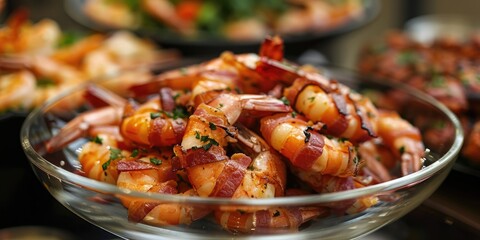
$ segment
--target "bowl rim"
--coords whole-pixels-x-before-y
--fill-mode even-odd
[[[454,161],[459,153],[464,140],[463,129],[459,120],[454,113],[441,103],[432,97],[410,86],[400,83],[371,78],[367,78],[352,70],[331,66],[327,66],[324,70],[335,72],[342,74],[346,74],[350,77],[365,78],[371,82],[393,88],[399,88],[422,101],[434,106],[438,110],[446,116],[452,123],[455,129],[455,137],[451,146],[446,153],[431,164],[414,173],[385,182],[364,187],[340,192],[305,195],[301,196],[287,196],[274,198],[254,199],[236,199],[190,196],[184,196],[156,193],[147,193],[124,189],[121,189],[114,185],[102,182],[82,176],[57,166],[51,163],[34,150],[28,139],[30,132],[30,127],[34,120],[40,117],[43,111],[59,100],[86,87],[89,83],[84,83],[74,88],[64,92],[46,102],[29,113],[22,125],[20,133],[20,139],[22,147],[30,163],[39,168],[46,173],[62,181],[101,193],[117,196],[119,195],[156,200],[164,202],[208,205],[275,206],[289,206],[319,204],[351,199],[383,192],[395,190],[414,185],[427,179]]]

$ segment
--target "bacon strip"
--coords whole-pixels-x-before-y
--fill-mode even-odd
[[[278,36],[270,37],[266,37],[260,48],[259,55],[263,57],[267,57],[278,61],[282,61],[284,56],[283,57],[284,52],[283,50],[284,46],[282,38]]]
[[[307,130],[310,134],[309,140],[301,149],[297,151],[297,153],[291,160],[292,164],[297,167],[303,169],[307,170],[311,169],[313,164],[323,153],[324,146],[325,146],[323,138],[320,134],[316,132],[311,130]]]
[[[120,160],[122,161],[118,161],[117,168],[117,169],[119,172],[128,171],[132,171],[145,170],[153,169],[157,168],[153,165],[148,163],[137,161],[130,161]]]
[[[128,220],[135,222],[139,222],[143,220],[147,214],[160,204],[160,202],[148,201],[137,200],[132,202],[128,208]],[[177,194],[178,192],[176,188],[177,184],[174,180],[171,180],[166,182],[162,183],[151,188],[148,192],[151,192],[167,194]]]
[[[204,148],[188,149],[187,151],[183,151],[180,146],[174,146],[174,152],[176,156],[172,160],[172,169],[175,171],[180,169],[187,168],[199,165],[206,164],[219,161],[224,161],[228,160],[225,151],[222,147],[213,145],[207,150],[203,149]]]
[[[175,144],[180,143],[184,135],[187,123],[184,119],[169,119],[171,118],[165,119],[160,117],[153,119],[150,123],[150,127],[148,136],[148,140],[152,146],[170,146]]]
[[[160,88],[160,96],[162,108],[165,111],[170,112],[174,110],[175,106],[175,102],[172,95],[173,95],[172,90],[172,89],[164,87],[166,88]]]
[[[358,139],[355,139],[355,140],[360,142],[364,141],[377,137],[377,136],[370,121],[369,122],[368,118],[358,105],[357,102],[353,101],[352,99],[350,100],[354,102],[353,103],[357,116],[360,118],[361,126],[362,129],[365,130],[368,135],[369,136],[362,136]]]
[[[227,162],[222,172],[217,179],[216,184],[210,196],[217,197],[224,197],[228,198],[232,197],[234,193],[237,189],[241,182],[242,182],[248,166],[249,166],[253,159],[242,153],[238,153],[233,155],[232,155],[231,159]]]

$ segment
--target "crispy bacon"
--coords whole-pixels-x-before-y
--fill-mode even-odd
[[[252,159],[244,154],[239,153],[232,155],[231,159],[227,162],[221,174],[217,179],[216,184],[210,196],[219,197],[231,197],[237,189],[244,177],[247,167],[251,164]]]
[[[274,36],[272,37],[266,37],[260,48],[259,55],[263,57],[267,57],[278,61],[282,61],[284,52],[283,49],[284,48],[283,41],[279,36]]]
[[[305,145],[301,147],[291,161],[293,165],[302,169],[309,170],[312,166],[315,161],[322,155],[325,144],[322,136],[318,133],[308,129],[309,134],[310,132],[309,138]]]
[[[165,87],[160,89],[160,97],[161,101],[162,109],[167,112],[171,112],[174,110],[175,106],[175,102],[173,96],[173,92],[171,88],[167,88]]]
[[[175,146],[174,151],[176,156],[172,160],[172,166],[174,171],[181,169],[193,167],[199,165],[206,164],[219,161],[223,161],[228,160],[228,158],[225,153],[225,150],[221,147],[213,145],[207,151],[203,148],[188,149],[187,151],[183,151],[180,146]]]
[[[175,119],[169,118],[163,118],[159,117],[151,120],[150,127],[148,136],[148,140],[151,145],[158,146],[170,146],[175,144],[181,142],[183,135],[184,135],[187,122],[183,119],[179,118]]]
[[[128,171],[133,171],[144,170],[155,169],[156,167],[152,164],[147,163],[139,161],[130,161],[120,160],[122,161],[118,161],[117,168],[117,169],[119,172]]]
[[[134,200],[128,208],[128,220],[135,222],[139,222],[143,220],[148,214],[151,211],[161,203],[159,202],[152,201]],[[178,184],[173,180],[169,180],[171,181],[164,182],[154,186],[148,191],[151,192],[167,194],[177,194],[178,192],[176,188]]]

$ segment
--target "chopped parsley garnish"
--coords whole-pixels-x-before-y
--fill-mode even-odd
[[[187,68],[183,67],[184,68],[180,68],[179,70],[181,74],[185,76],[186,74],[187,76],[187,72],[188,74]]]
[[[83,38],[84,38],[85,34],[77,32],[64,32],[60,38],[57,45],[58,48],[62,48],[70,46],[74,44]]]
[[[396,60],[399,65],[405,65],[414,64],[418,61],[419,57],[418,54],[413,51],[405,51],[403,52],[402,52],[398,55]]]
[[[173,97],[173,100],[177,100],[180,96],[180,93],[176,93]]]
[[[134,149],[131,154],[131,157],[137,157],[139,154],[139,150],[138,149]]]
[[[47,78],[38,78],[36,82],[36,86],[40,88],[46,88],[51,87],[56,85],[55,81],[51,79]]]
[[[209,128],[212,130],[216,130],[216,128],[217,128],[215,124],[211,122],[209,122]]]
[[[189,114],[186,108],[181,106],[176,106],[173,110],[172,112],[162,111],[160,112],[162,113],[166,115],[166,116],[175,120],[176,119],[181,118],[185,118],[189,116]]]
[[[160,165],[162,164],[162,160],[154,157],[152,157],[151,159],[150,157],[150,162],[155,165]]]
[[[150,118],[153,119],[160,117],[162,115],[158,112],[153,112],[151,113],[150,114]]]
[[[103,139],[98,136],[97,136],[91,140],[93,142],[101,145],[103,143]]]
[[[429,83],[429,86],[436,88],[438,88],[445,87],[446,85],[445,77],[439,74],[435,74],[437,75],[434,75]]]
[[[110,156],[108,160],[103,164],[102,165],[102,169],[105,170],[106,170],[111,163],[111,161],[116,160],[124,157],[123,156],[121,153],[121,150],[119,149],[114,148],[110,148]]]
[[[285,105],[289,106],[290,105],[290,101],[284,96],[280,99]]]
[[[219,144],[215,139],[211,138],[207,135],[199,135],[201,134],[197,131],[195,131],[195,138],[200,140],[201,142],[205,143],[207,143],[200,148],[202,148],[207,151],[207,150],[211,148],[212,145],[218,146]],[[195,149],[198,147],[194,147],[191,149]]]
[[[405,152],[405,146],[401,146],[399,149],[399,153],[402,154],[406,153]]]

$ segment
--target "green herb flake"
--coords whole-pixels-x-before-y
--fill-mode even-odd
[[[200,137],[200,141],[205,142],[209,141],[210,138],[208,138],[210,137],[205,135]]]
[[[290,101],[284,96],[280,99],[284,104],[285,105],[289,106],[290,105]]]
[[[150,157],[150,162],[155,165],[160,165],[162,164],[162,160],[154,157],[152,157],[151,159]]]
[[[114,159],[115,160],[116,160],[124,157],[123,156],[121,153],[122,153],[120,149],[112,148],[110,148],[110,154],[109,158],[106,162],[102,164],[102,169],[105,171]]]
[[[216,130],[217,128],[215,124],[211,122],[209,122],[209,128],[212,130]]]
[[[180,73],[184,76],[188,74],[188,72],[187,68],[184,67],[179,69]]]
[[[155,119],[161,116],[161,113],[157,112],[152,112],[151,114],[150,112],[150,117],[151,119]]]
[[[103,139],[97,135],[96,137],[91,140],[93,142],[101,145],[103,143]]]
[[[399,149],[399,153],[402,154],[404,154],[406,149],[405,150],[405,146],[401,146]]]
[[[134,149],[131,154],[131,157],[135,157],[134,158],[138,156],[139,154],[139,150],[138,149]]]
[[[437,75],[434,75],[429,83],[429,86],[436,88],[439,88],[446,87],[446,84],[445,77],[439,74],[435,74]]]
[[[56,85],[56,82],[54,80],[47,78],[38,78],[36,82],[36,86],[39,88],[45,88],[52,87]]]
[[[407,65],[414,64],[418,61],[419,57],[418,54],[413,51],[405,51],[398,54],[397,59],[396,58],[398,64],[403,66]]]

